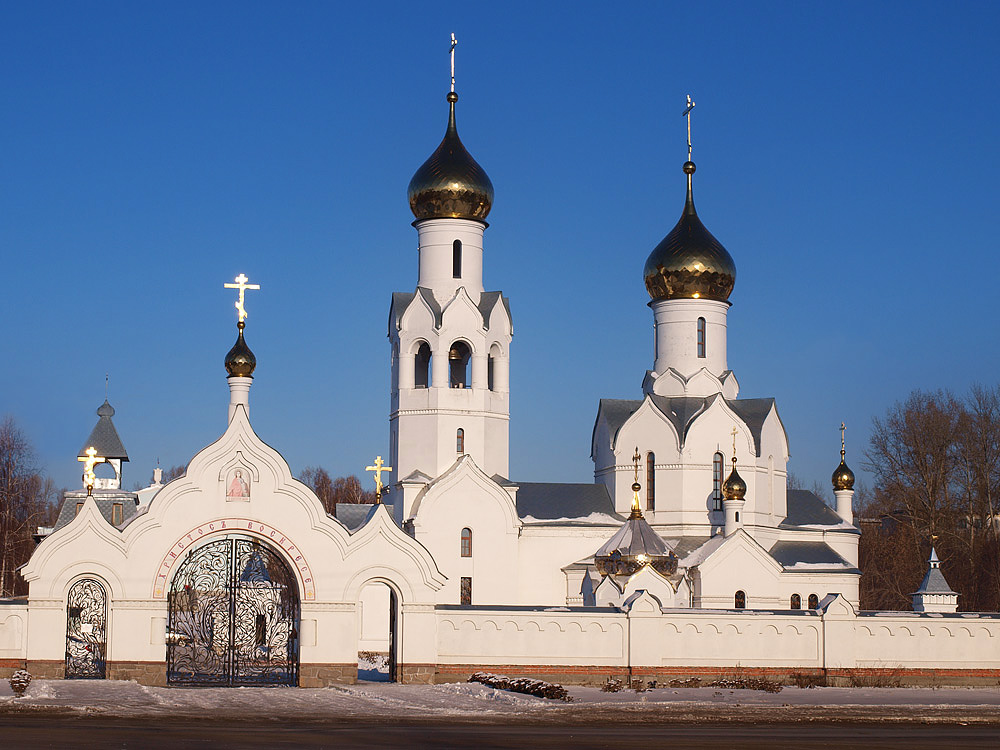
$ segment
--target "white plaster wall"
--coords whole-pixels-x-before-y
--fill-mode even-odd
[[[26,603],[9,604],[5,602],[0,602],[0,659],[25,659],[27,651],[27,638],[28,608]]]
[[[566,576],[562,568],[591,556],[618,530],[618,526],[584,526],[568,527],[524,525],[520,536],[518,558],[519,571],[518,578],[519,582],[518,603],[526,605],[542,605],[583,604],[579,600],[567,601],[568,597],[578,598],[580,590],[567,591]]]
[[[891,669],[896,668],[995,669],[1000,668],[1000,616],[982,617],[966,615],[945,616],[930,614],[882,613],[876,616],[859,617],[856,622],[854,641],[857,666],[862,667]]]
[[[462,219],[447,218],[443,219],[429,219],[416,222],[419,250],[418,286],[429,288],[444,296],[450,296],[459,286],[464,286],[477,301],[483,290],[483,242],[486,225],[481,222]],[[462,274],[460,279],[453,278],[453,242],[459,239],[463,244]]]

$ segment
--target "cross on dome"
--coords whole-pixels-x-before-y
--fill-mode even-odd
[[[260,284],[248,284],[248,278],[245,274],[241,273],[233,280],[237,283],[225,283],[224,288],[239,289],[239,297],[235,304],[235,306],[238,311],[238,322],[242,324],[247,316],[245,305],[245,290],[260,290]]]

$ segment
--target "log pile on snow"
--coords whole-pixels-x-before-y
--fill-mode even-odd
[[[564,687],[560,685],[530,678],[520,677],[515,678],[483,672],[476,672],[469,678],[468,682],[477,682],[493,688],[530,695],[543,698],[554,699],[570,702],[572,698]]]

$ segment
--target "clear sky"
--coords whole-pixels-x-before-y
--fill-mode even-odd
[[[458,123],[463,141],[494,181],[496,196],[486,237],[485,283],[509,295],[516,329],[512,351],[511,476],[518,480],[591,481],[590,437],[599,397],[636,398],[652,358],[652,318],[642,280],[644,258],[677,221],[683,204],[684,95],[692,94],[696,200],[701,218],[733,256],[739,269],[729,317],[729,359],[746,397],[775,396],[790,439],[793,472],[826,485],[838,459],[840,421],[848,422],[849,462],[859,472],[872,418],[916,388],[966,391],[972,382],[995,383],[1000,365],[996,320],[1000,4],[992,3],[228,3],[93,3],[5,3],[0,11],[0,247],[5,278],[0,298],[0,413],[12,413],[34,443],[43,469],[61,485],[78,486],[77,451],[95,423],[108,372],[115,422],[131,458],[125,485],[147,480],[154,465],[183,464],[224,430],[228,397],[223,358],[235,339],[234,297],[221,285],[242,271],[264,288],[248,295],[247,339],[259,360],[250,405],[255,430],[299,471],[309,464],[358,475],[376,453],[388,454],[389,354],[386,327],[391,291],[412,291],[416,282],[416,235],[404,192],[411,175],[437,145],[446,127],[449,33],[457,33]]]

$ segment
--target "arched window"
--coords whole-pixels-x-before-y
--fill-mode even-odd
[[[467,527],[462,529],[461,534],[461,544],[460,548],[462,557],[472,558],[472,532],[470,528]]]
[[[428,343],[422,342],[419,347],[415,356],[414,387],[419,388],[427,388],[430,384],[430,369],[431,351]]]
[[[801,599],[800,595],[796,593],[791,596],[790,601],[790,609],[797,610],[801,609]]]
[[[811,609],[817,609],[819,606],[819,600],[817,594],[810,594],[808,597],[808,607]]]
[[[713,510],[722,510],[722,494],[723,474],[724,458],[722,452],[715,452],[713,459]]]
[[[647,462],[646,471],[646,500],[647,510],[655,510],[655,454],[649,451],[646,458]]]
[[[734,601],[736,609],[742,609],[746,608],[746,595],[744,591],[738,590],[735,594]]]
[[[462,241],[456,239],[453,243],[453,278],[460,279],[462,276]]]
[[[461,341],[457,341],[451,345],[449,352],[449,385],[453,388],[465,388],[471,386],[469,375],[469,364],[471,357],[471,352],[467,344]]]
[[[700,358],[706,358],[706,322],[705,318],[701,317],[697,321],[697,356]]]
[[[458,428],[456,435],[456,452],[459,454],[465,454],[465,443],[464,428]]]

